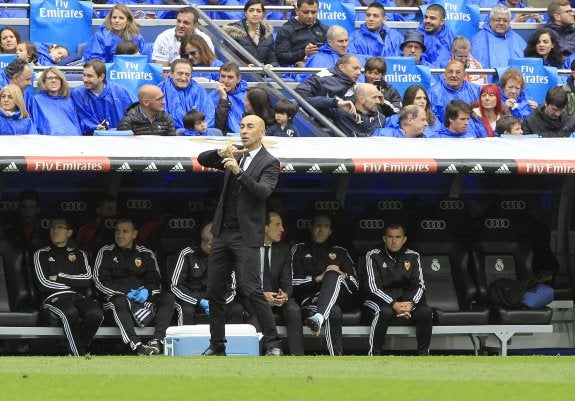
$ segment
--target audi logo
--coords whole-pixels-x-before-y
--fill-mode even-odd
[[[176,229],[191,229],[195,227],[196,223],[194,219],[188,218],[187,219],[183,218],[173,218],[175,219],[170,219],[168,223],[169,228]]]
[[[314,207],[316,210],[331,211],[336,211],[340,209],[340,204],[338,201],[332,200],[334,201],[317,201],[314,203]]]
[[[82,201],[71,201],[67,202],[62,202],[60,205],[61,210],[65,212],[79,212],[84,211],[88,208],[87,207],[86,203]]]
[[[198,201],[190,201],[188,204],[188,209],[191,211],[201,211],[202,207],[202,202]]]
[[[3,201],[5,202],[0,202],[0,211],[14,211],[18,209],[18,202],[12,201]]]
[[[151,209],[152,207],[152,202],[151,200],[143,199],[132,199],[126,201],[126,207],[129,209]]]
[[[386,201],[382,200],[378,202],[377,206],[379,210],[402,210],[403,206],[402,202],[400,201]]]
[[[443,220],[424,220],[420,222],[420,227],[425,230],[445,230],[446,228],[446,222]]]
[[[40,223],[41,228],[46,230],[50,228],[51,221],[49,220],[51,219],[42,219]]]
[[[442,200],[444,201],[440,201],[439,207],[443,210],[460,210],[464,209],[464,202],[460,200]]]
[[[104,220],[104,227],[107,229],[114,229],[116,225],[117,219],[111,218]]]
[[[485,227],[491,229],[501,229],[508,228],[510,227],[510,223],[509,219],[503,218],[493,218],[491,219],[486,219],[484,223]]]
[[[301,219],[296,221],[296,225],[297,229],[302,229],[300,230],[309,229],[311,225],[311,220],[309,219]]]
[[[359,224],[360,228],[365,229],[383,229],[384,227],[384,221],[380,219],[363,219],[359,221]]]
[[[525,201],[519,200],[509,200],[505,201],[501,201],[500,205],[501,209],[506,210],[524,210],[526,209],[526,205]]]

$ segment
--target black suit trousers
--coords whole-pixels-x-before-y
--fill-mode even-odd
[[[244,242],[239,229],[223,229],[218,237],[213,238],[212,248],[209,256],[208,279],[208,294],[210,305],[210,323],[211,343],[217,345],[225,344],[225,324],[227,307],[225,298],[228,291],[228,279],[233,268],[237,270],[239,292],[248,299],[250,304],[254,311],[263,334],[267,349],[281,346],[275,322],[272,311],[263,294],[260,273],[260,247],[248,247]]]

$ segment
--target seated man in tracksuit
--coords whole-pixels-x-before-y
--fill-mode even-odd
[[[367,252],[362,274],[361,288],[365,309],[371,317],[370,344],[369,355],[381,355],[387,331],[389,325],[416,325],[417,351],[418,355],[428,355],[432,332],[432,310],[425,302],[425,287],[419,254],[405,247],[406,240],[405,229],[401,224],[390,223],[385,229],[382,246],[371,250]]]
[[[49,228],[51,244],[34,252],[34,267],[39,291],[45,298],[40,309],[50,312],[60,320],[66,336],[68,350],[71,355],[77,356],[86,355],[88,347],[103,320],[103,312],[97,300],[85,297],[80,291],[92,286],[92,273],[85,252],[75,247],[70,240],[73,234],[73,230],[68,220],[62,217],[51,219]]]
[[[311,241],[307,243],[298,243],[292,248],[293,292],[296,300],[301,306],[305,318],[305,324],[318,336],[324,323],[326,327],[325,334],[330,355],[342,355],[343,351],[342,330],[342,312],[351,307],[358,290],[358,283],[353,262],[345,248],[334,245],[329,240],[332,233],[332,222],[329,216],[323,214],[319,214],[312,219],[311,228]]]
[[[114,244],[103,246],[99,251],[97,255],[93,274],[96,287],[105,297],[104,309],[112,311],[114,318],[120,329],[122,336],[122,340],[140,355],[159,355],[162,351],[162,343],[174,312],[174,296],[171,292],[162,290],[159,270],[155,255],[150,249],[135,243],[138,232],[133,221],[128,218],[119,218],[116,223]],[[154,339],[144,345],[135,332],[135,322],[142,328],[151,322],[155,315],[155,328]]]
[[[168,271],[171,292],[176,296],[176,309],[178,316],[178,325],[198,324],[198,314],[209,315],[209,305],[207,292],[208,276],[208,259],[211,249],[213,236],[211,232],[212,224],[208,223],[201,231],[201,242],[199,248],[185,247],[179,254],[176,260],[168,264]],[[226,323],[239,324],[243,323],[244,310],[241,304],[235,300],[236,296],[236,284],[235,271],[230,278],[230,290],[227,298],[227,312]],[[207,319],[204,323],[208,323]]]

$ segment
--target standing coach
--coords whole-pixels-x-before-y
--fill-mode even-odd
[[[212,231],[214,238],[208,264],[208,292],[210,312],[210,345],[203,355],[225,355],[225,326],[226,310],[225,297],[228,291],[227,283],[233,268],[237,270],[240,293],[248,299],[252,306],[265,339],[266,356],[281,356],[281,345],[271,308],[265,298],[262,288],[260,265],[260,248],[264,243],[264,231],[266,216],[266,199],[274,190],[278,179],[280,164],[262,145],[262,138],[265,132],[265,123],[259,116],[247,115],[241,121],[240,126],[241,148],[231,145],[222,149],[203,152],[198,156],[198,162],[205,167],[220,169],[225,171],[223,188],[214,218]]]

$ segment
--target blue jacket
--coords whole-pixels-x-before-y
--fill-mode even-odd
[[[424,34],[424,42],[426,49],[422,56],[422,59],[439,68],[444,68],[451,57],[451,44],[456,36],[453,32],[447,25],[443,25],[439,32],[435,34],[428,34],[425,30],[422,23],[417,29]]]
[[[470,122],[467,129],[465,133],[461,134],[457,133],[451,131],[445,127],[443,127],[433,136],[428,137],[430,138],[477,138],[477,136],[472,126],[471,125],[471,119],[470,117]]]
[[[435,121],[433,125],[429,125],[425,128],[423,133],[423,137],[432,137],[441,129],[442,125],[440,121],[436,117]],[[399,125],[399,114],[395,114],[387,118],[385,128],[391,128],[395,130],[399,130],[400,126]],[[387,136],[389,135],[384,135]]]
[[[212,19],[221,20],[240,20],[245,17],[242,12],[220,11],[206,11],[207,16]],[[241,6],[246,2],[241,2],[237,0],[219,0],[216,5],[225,6]],[[214,6],[207,0],[197,0],[192,2],[200,5],[207,5]]]
[[[37,134],[36,128],[33,122],[30,118],[24,118],[20,119],[20,111],[18,110],[11,116],[7,116],[1,108],[0,111],[0,135],[12,135],[33,134]]]
[[[38,53],[38,63],[43,66],[53,66],[57,64],[52,59],[49,53],[50,46],[53,44],[49,43],[41,43],[35,42],[36,45]]]
[[[399,13],[394,13],[388,12],[390,13],[386,13],[386,18],[388,22],[391,21],[421,21],[421,18],[418,19],[418,12],[414,13],[413,12],[405,14]],[[375,2],[382,4],[385,7],[398,7],[393,0],[376,0]]]
[[[159,5],[166,4],[161,0],[108,0],[106,3],[107,5],[124,4],[128,6],[153,5]],[[167,17],[163,14],[167,11],[151,10],[144,10],[146,11],[136,18],[144,19],[147,13],[154,13],[158,19]],[[102,10],[97,13],[99,18],[105,18],[110,12],[110,10]],[[132,15],[137,11],[137,8],[132,9]]]
[[[503,37],[493,31],[489,23],[486,23],[482,29],[471,38],[471,45],[473,54],[477,61],[485,68],[495,68],[507,66],[509,58],[524,58],[524,49],[528,45],[520,35],[509,29]]]
[[[26,109],[32,118],[32,114],[31,112],[32,108],[32,104],[34,93],[33,86],[29,86],[23,91],[23,95]],[[0,89],[9,84],[10,81],[3,68],[0,72]],[[32,85],[34,81],[34,74],[32,74]],[[33,66],[30,64],[31,67],[33,71]]]
[[[335,67],[337,61],[341,56],[334,51],[326,42],[325,44],[318,49],[318,52],[311,56],[305,63],[304,68],[331,68]],[[359,60],[363,69],[366,60],[366,56],[359,54],[354,54],[349,52],[346,54],[356,56]],[[310,77],[312,74],[299,74],[297,79],[301,82]]]
[[[243,102],[247,89],[247,82],[244,80],[240,80],[238,86],[231,92],[227,94],[227,101],[221,100],[219,94],[215,90],[210,93],[210,97],[212,98],[212,103],[216,109],[216,128],[219,128],[225,134],[229,132],[235,133],[239,133],[239,125],[245,110]]]
[[[219,72],[201,72],[195,71],[195,67],[203,67],[205,66],[201,66],[197,65],[198,66],[194,66],[193,77],[200,77],[205,78],[212,81],[219,81]],[[221,60],[217,59],[211,63],[209,67],[219,67],[224,64]]]
[[[136,96],[120,85],[115,84],[111,82],[106,82],[103,90],[98,97],[91,91],[87,90],[83,85],[72,89],[71,93],[71,97],[75,105],[82,132],[91,135],[98,125],[105,119],[110,123],[110,128],[116,128],[124,115],[127,108],[133,103],[137,101]]]
[[[53,96],[45,92],[41,91],[34,96],[32,110],[34,116],[34,120],[38,133],[48,135],[82,135],[82,133],[75,106],[71,97]]]
[[[510,114],[522,120],[532,114],[533,110],[529,104],[528,105],[528,100],[526,96],[525,91],[521,91],[516,101],[516,107],[510,110]],[[500,87],[501,98],[504,105],[508,98]]]
[[[335,67],[317,73],[298,85],[295,90],[299,94],[316,109],[324,109],[337,107],[337,99],[348,100],[353,100],[355,82],[345,74]]]
[[[373,32],[368,29],[364,23],[357,29],[352,32],[349,37],[349,52],[369,56],[385,57],[394,56],[403,56],[400,47],[403,42],[403,37],[400,33],[393,29],[389,29],[384,24],[378,32]]]
[[[205,116],[206,123],[208,127],[214,127],[215,121],[215,109],[213,103],[211,102],[205,89],[192,79],[186,89],[180,89],[175,86],[171,77],[168,77],[158,85],[164,93],[165,99],[165,111],[170,114],[174,122],[176,129],[184,127],[183,120],[185,114],[192,109],[196,109],[202,112]]]
[[[381,137],[389,137],[402,138],[406,138],[405,134],[401,129],[392,127],[385,127],[383,128],[379,128],[374,131],[372,135],[374,137],[380,136]]]
[[[117,45],[124,39],[112,32],[102,25],[91,37],[86,46],[83,56],[85,60],[95,59],[93,58],[99,59],[106,63],[112,63]],[[146,54],[145,43],[144,38],[139,34],[137,36],[131,39],[138,47],[141,54]]]
[[[478,100],[479,97],[480,87],[476,84],[464,81],[462,86],[457,90],[452,89],[451,87],[447,86],[443,78],[439,82],[432,86],[429,92],[429,100],[432,105],[432,109],[435,115],[444,124],[444,115],[445,109],[451,100],[458,99],[470,104]]]
[[[4,9],[0,10],[0,18],[28,18],[28,10],[26,9],[19,9],[12,8],[8,9]],[[29,0],[12,0],[6,3],[19,4],[29,4]]]
[[[288,123],[283,130],[280,125],[276,123],[267,128],[266,132],[266,136],[270,136],[291,137],[299,137],[299,133],[293,123]]]

